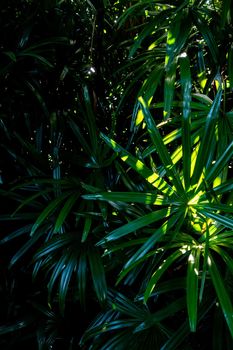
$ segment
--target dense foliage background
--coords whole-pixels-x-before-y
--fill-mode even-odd
[[[1,4],[0,73],[1,196],[0,271],[0,349],[72,349],[121,350],[128,349],[232,349],[233,325],[233,257],[232,155],[233,151],[232,123],[233,51],[232,1],[196,0],[177,1],[127,0],[11,0]]]

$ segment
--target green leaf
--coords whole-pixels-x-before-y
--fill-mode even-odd
[[[144,81],[143,85],[139,91],[138,94],[139,98],[141,95],[145,101],[149,104],[149,102],[154,95],[156,91],[158,86],[161,81],[162,76],[164,72],[163,67],[159,65],[149,74],[148,78]]]
[[[169,217],[167,221],[164,222],[162,226],[161,226],[157,229],[155,231],[145,242],[137,251],[127,262],[124,266],[122,271],[120,273],[119,280],[118,278],[117,284],[126,276],[128,272],[138,264],[143,261],[148,257],[150,256],[150,254],[146,254],[155,246],[156,242],[159,242],[164,235],[171,230],[173,230],[175,235],[176,230],[179,230],[181,226],[184,219],[184,216],[182,212],[176,213],[176,211],[171,211],[170,217]],[[174,229],[175,224],[176,228]],[[132,241],[130,242],[134,242],[134,240]]]
[[[85,221],[83,230],[82,235],[82,243],[86,241],[87,238],[91,228],[92,222],[92,218],[90,217],[85,217]]]
[[[201,210],[199,211],[207,217],[217,222],[225,227],[232,229],[233,229],[233,219],[231,219],[225,216],[208,211],[204,210]]]
[[[0,326],[0,336],[2,336],[9,333],[13,333],[13,334],[19,330],[23,329],[23,328],[27,327],[31,324],[32,320],[28,319],[27,320],[23,319],[24,320],[20,320],[14,323],[13,324]]]
[[[145,317],[148,316],[148,311],[145,307],[144,305],[139,305],[121,293],[110,289],[108,292],[108,297],[110,301],[110,305],[112,309],[123,314],[129,316],[127,317],[138,319],[140,320]]]
[[[34,200],[39,197],[45,195],[54,190],[55,189],[51,188],[43,191],[40,191],[37,193],[29,197],[24,200],[21,201],[21,203],[11,215],[12,215],[13,218],[17,212],[20,211],[21,208],[29,204],[31,205],[29,206],[34,206],[38,207],[39,206],[40,208],[40,204],[39,202],[35,202]]]
[[[205,177],[205,180],[209,183],[213,182],[216,177],[220,175],[221,172],[228,163],[232,157],[233,153],[233,140],[217,160],[212,167],[208,168],[208,170]]]
[[[26,52],[23,51],[16,56],[20,57],[24,57],[26,56],[34,58],[40,62],[44,65],[50,68],[54,68],[54,65],[50,62],[44,57],[34,52]]]
[[[82,305],[85,305],[86,299],[86,292],[87,274],[88,276],[87,269],[87,258],[86,251],[81,251],[81,252],[78,265],[77,276],[78,282],[78,286],[80,301]]]
[[[228,71],[230,86],[231,90],[233,87],[233,45],[231,45],[231,47],[229,49],[228,54],[228,58],[227,62],[228,66]]]
[[[144,15],[145,9],[149,5],[151,5],[151,0],[143,0],[143,2],[137,2],[134,4],[129,4],[132,5],[128,7],[122,14],[118,20],[118,26],[121,27],[126,21],[126,20],[134,14],[141,14],[142,11]]]
[[[30,225],[26,225],[14,231],[9,234],[8,234],[3,238],[0,241],[0,245],[7,243],[13,239],[22,236],[20,235],[29,234],[31,230],[32,224],[28,224]]]
[[[204,19],[200,12],[193,11],[193,18],[196,25],[198,29],[202,35],[210,51],[211,55],[212,58],[215,64],[218,65],[218,58],[219,54],[218,47],[213,34],[210,29],[209,25],[208,24]]]
[[[213,350],[222,350],[223,348],[223,343],[225,343],[224,339],[225,336],[224,331],[225,325],[223,321],[223,317],[221,309],[219,306],[216,306],[214,314],[213,325],[213,331],[212,346]],[[224,349],[229,350],[231,350],[225,347],[225,344],[224,345]]]
[[[96,153],[99,147],[98,146],[97,134],[96,117],[95,117],[91,101],[89,93],[87,86],[85,86],[83,90],[83,94],[85,103],[86,116],[85,120],[88,128],[88,132],[90,140],[91,146],[92,156],[94,155],[95,158],[96,154]]]
[[[107,136],[101,133],[101,136],[104,141],[116,152],[120,155],[121,159],[125,162],[136,171],[148,182],[153,186],[157,188],[165,194],[165,193],[171,195],[175,192],[174,191],[171,187],[165,180],[160,177],[160,175],[150,169],[142,162],[138,159],[132,155],[113,140],[108,138]]]
[[[105,301],[107,296],[107,286],[105,277],[105,273],[103,263],[99,253],[96,249],[90,247],[88,250],[88,259],[90,266],[91,273],[95,291],[98,299],[102,305]]]
[[[202,252],[204,257],[202,272],[201,277],[201,284],[200,288],[199,299],[200,303],[202,302],[204,289],[206,277],[207,271],[207,266],[209,254],[209,228],[207,220],[206,219],[206,224],[205,241],[204,252]]]
[[[173,253],[163,261],[163,262],[155,271],[150,279],[145,292],[144,295],[144,302],[146,303],[148,299],[152,293],[157,283],[162,276],[167,270],[171,264],[175,262],[180,256],[184,254],[182,251],[182,249],[178,250]]]
[[[183,163],[183,168],[184,180],[186,191],[189,189],[190,183],[191,159],[191,107],[190,109],[191,101],[191,89],[192,85],[191,81],[190,62],[188,56],[180,56],[179,60],[180,64],[181,82],[182,89],[183,93],[183,107],[182,130],[182,141]]]
[[[185,192],[183,187],[178,173],[177,172],[166,147],[160,134],[157,127],[145,102],[142,98],[139,98],[145,119],[147,124],[147,128],[152,141],[154,144],[156,148],[156,150],[164,166],[168,175],[172,180],[173,183],[177,190],[177,192],[185,195]]]
[[[197,323],[197,317],[198,295],[198,283],[199,267],[200,251],[201,250],[196,247],[194,247],[191,251],[191,252],[188,259],[187,282],[187,290],[186,294],[187,298],[187,305],[189,321],[190,328],[191,332],[195,332],[196,331]]]
[[[162,346],[160,350],[166,350],[183,349],[183,345],[182,347],[179,345],[183,344],[184,339],[187,339],[190,334],[190,330],[188,325],[188,321],[185,321],[169,338],[167,342]],[[198,319],[199,322],[203,320],[203,319],[208,313],[215,303],[215,300],[213,300],[211,295],[211,298],[206,298],[200,306],[199,318]]]
[[[38,230],[38,231],[33,237],[29,237],[26,243],[21,246],[13,256],[10,261],[9,265],[9,269],[10,268],[20,259],[31,249],[34,248],[35,250],[35,245],[44,233],[44,230],[40,229],[42,230]],[[47,231],[49,231],[51,227],[50,225],[50,227],[46,227]]]
[[[47,286],[48,290],[48,298],[50,304],[51,300],[52,292],[55,286],[55,284],[59,276],[61,275],[66,263],[67,263],[67,254],[64,254],[57,260],[55,265],[54,266],[53,271],[49,280],[49,282]],[[62,306],[64,305],[60,305],[60,307]]]
[[[41,213],[38,217],[31,230],[30,236],[31,235],[32,237],[40,225],[44,223],[47,219],[57,208],[64,200],[67,197],[71,195],[71,192],[67,192],[60,196],[61,197],[56,198],[52,201],[50,203]]]
[[[44,244],[37,252],[34,257],[34,261],[38,260],[45,257],[47,255],[51,255],[55,253],[62,248],[67,248],[67,245],[71,245],[75,242],[74,240],[75,236],[73,234],[69,234],[67,233],[65,234],[64,234],[54,237]]]
[[[195,205],[195,208],[199,208],[205,210],[213,212],[214,211],[220,211],[226,213],[233,213],[233,207],[230,202],[228,206],[228,204],[224,204],[218,203],[220,204],[210,203],[205,203],[201,204],[202,203]]]
[[[132,58],[135,53],[140,47],[142,43],[153,31],[156,25],[155,21],[153,20],[152,20],[147,24],[145,25],[143,29],[137,37],[134,43],[131,47],[129,53],[129,58]]]
[[[206,119],[206,122],[201,141],[200,147],[198,151],[197,157],[193,174],[191,184],[193,185],[197,183],[202,173],[204,168],[205,168],[209,153],[211,152],[214,135],[215,129],[215,125],[217,120],[220,104],[221,102],[222,92],[221,88],[219,88],[209,113]]]
[[[220,248],[221,247],[214,245],[216,246],[211,246],[211,248],[219,254],[224,261],[231,274],[233,275],[233,260],[231,256],[224,250]],[[229,242],[231,245],[232,236],[230,238],[230,242]]]
[[[160,310],[148,316],[147,319],[140,324],[135,329],[133,333],[137,333],[154,326],[157,323],[169,317],[175,316],[174,315],[174,314],[184,308],[185,304],[185,298],[181,297]]]
[[[25,80],[25,84],[33,94],[34,96],[38,101],[45,116],[49,118],[50,116],[47,106],[44,99],[43,98],[39,91],[32,83],[27,80]]]
[[[68,290],[72,275],[77,265],[77,257],[76,253],[71,253],[68,259],[67,260],[66,264],[64,264],[62,271],[62,273],[59,286],[59,303],[60,309],[63,315],[64,315],[65,305],[65,301]]]
[[[81,196],[85,199],[92,200],[97,200],[114,201],[112,202],[118,201],[127,202],[150,204],[159,205],[170,204],[171,202],[160,195],[152,193],[129,192],[128,192],[102,192],[104,193],[90,194]]]
[[[179,11],[176,16],[171,22],[170,28],[168,29],[167,36],[167,51],[165,61],[165,65],[166,69],[169,69],[170,65],[173,63],[175,56],[179,55],[180,52],[184,46],[188,38],[191,27],[192,22],[191,18],[188,13],[184,10],[185,11]]]
[[[224,281],[217,267],[213,258],[212,257],[210,253],[209,256],[208,263],[209,271],[213,284],[215,288],[217,296],[220,304],[230,332],[232,337],[233,337],[233,307],[231,301],[231,299],[228,292]]]
[[[83,136],[79,126],[72,120],[70,119],[68,123],[71,129],[78,141],[82,146],[86,153],[91,157],[92,155],[92,150],[89,144],[84,136]]]
[[[220,18],[221,18],[221,28],[222,28],[227,24],[225,23],[229,23],[229,21],[230,9],[232,5],[232,1],[230,0],[225,0],[221,2],[222,6]]]
[[[15,53],[11,51],[4,51],[3,54],[4,54],[10,58],[13,62],[16,62],[17,60]]]
[[[80,194],[78,193],[74,193],[68,198],[59,214],[55,223],[54,232],[54,233],[62,231],[61,230],[62,226],[64,223],[72,208],[76,202],[79,197]]]
[[[229,179],[225,181],[223,181],[225,182],[217,186],[212,189],[211,189],[216,195],[226,193],[231,193],[231,192],[233,189],[233,179]]]
[[[160,220],[165,217],[168,217],[171,213],[171,212],[170,208],[164,208],[166,209],[157,210],[136,219],[116,229],[109,234],[103,239],[99,242],[98,241],[98,245],[100,245],[106,243],[106,242],[116,240],[120,238],[125,236],[130,233],[140,229],[151,224]]]
[[[175,60],[169,67],[166,71],[165,81],[164,86],[164,111],[163,113],[164,119],[168,119],[170,118],[172,105],[175,87],[176,74],[177,64],[177,60]]]

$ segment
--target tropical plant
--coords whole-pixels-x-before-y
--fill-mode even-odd
[[[231,349],[233,333],[232,278],[233,271],[232,248],[233,225],[232,208],[232,155],[233,151],[232,96],[233,77],[232,54],[232,1],[162,1],[37,1],[21,0],[3,8],[2,31],[10,33],[10,41],[2,36],[0,77],[3,100],[0,113],[1,147],[3,156],[1,197],[5,205],[0,218],[3,228],[0,243],[3,260],[0,289],[3,313],[0,326],[0,344],[5,349],[14,349],[20,341],[22,346],[32,348],[125,350],[129,345],[133,349]],[[212,335],[211,345],[202,340]]]

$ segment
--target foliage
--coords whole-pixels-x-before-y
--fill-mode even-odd
[[[1,270],[1,305],[0,343],[3,349],[13,349],[21,342],[23,347],[43,349],[126,349],[129,345],[133,349],[231,349],[233,333],[232,278],[233,273],[232,158],[233,149],[232,98],[233,77],[232,54],[232,1],[151,1],[39,1],[19,0],[3,6],[1,27],[4,34],[1,40],[1,96],[0,116],[2,161],[1,168],[1,196],[4,206],[0,219],[3,226],[0,243],[3,262]]]

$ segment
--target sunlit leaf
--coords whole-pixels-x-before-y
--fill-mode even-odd
[[[197,317],[198,295],[198,287],[199,269],[199,265],[200,251],[198,248],[194,247],[191,251],[188,260],[187,282],[187,290],[186,294],[187,298],[187,306],[189,319],[190,329],[192,332],[196,332],[197,322]]]

